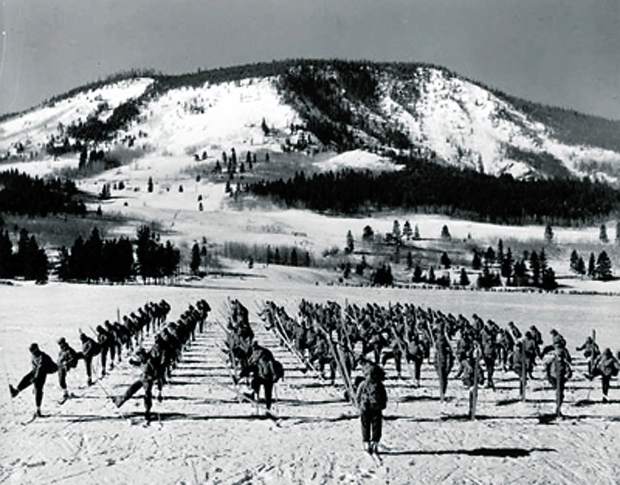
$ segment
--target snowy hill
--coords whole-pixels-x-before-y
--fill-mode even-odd
[[[227,150],[231,148],[321,150],[327,147],[340,151],[360,149],[377,154],[377,160],[392,154],[428,159],[458,167],[469,167],[493,175],[510,174],[519,178],[566,176],[589,176],[614,183],[620,183],[620,123],[556,108],[551,108],[514,98],[464,78],[444,68],[422,64],[379,64],[364,62],[294,60],[213,70],[178,76],[151,75],[99,83],[94,87],[73,90],[69,95],[19,114],[4,117],[0,123],[0,157],[16,160],[41,158],[46,152],[57,154],[78,150],[82,143],[110,149],[113,145],[124,145],[163,155],[180,155]]]

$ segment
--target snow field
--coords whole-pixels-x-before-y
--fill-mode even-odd
[[[556,297],[549,295],[464,294],[435,292],[318,287],[292,284],[277,286],[250,281],[218,280],[207,288],[128,287],[51,284],[45,287],[30,285],[0,288],[0,305],[2,356],[12,382],[29,367],[27,345],[34,339],[55,358],[56,339],[63,334],[77,348],[77,331],[116,317],[116,307],[123,315],[150,300],[165,298],[172,304],[171,320],[199,298],[206,298],[213,308],[207,330],[186,353],[165,390],[163,403],[154,402],[155,421],[147,428],[129,425],[106,399],[106,393],[120,394],[140,373],[124,362],[98,384],[86,389],[83,364],[69,373],[68,386],[78,396],[59,407],[54,401],[60,397],[55,375],[48,378],[44,406],[47,417],[23,427],[17,423],[27,418],[33,406],[29,391],[9,403],[7,393],[1,395],[0,479],[9,483],[386,483],[547,483],[552,476],[554,483],[612,483],[618,475],[617,404],[574,406],[581,399],[600,400],[599,382],[586,382],[580,374],[585,364],[579,357],[574,379],[569,383],[564,411],[568,419],[548,426],[538,424],[538,416],[553,409],[553,391],[545,388],[540,367],[528,389],[528,402],[497,406],[498,401],[519,397],[517,376],[497,371],[497,393],[481,388],[478,421],[461,420],[466,411],[466,391],[458,381],[450,381],[447,403],[440,405],[433,366],[424,363],[421,388],[415,389],[409,380],[397,381],[392,363],[387,366],[389,404],[385,414],[382,466],[361,451],[359,423],[354,409],[342,400],[342,389],[327,388],[312,372],[302,373],[296,358],[259,324],[255,312],[258,300],[271,299],[286,303],[292,313],[300,298],[387,302],[408,301],[470,316],[473,311],[504,326],[510,317],[523,329],[531,322],[537,324],[547,340],[549,327],[556,326],[566,336],[570,347],[581,343],[590,330],[588,322],[596,322],[598,342],[620,343],[611,308],[616,301],[600,297]],[[272,349],[287,371],[283,381],[276,386],[278,421],[259,418],[252,403],[239,402],[219,350],[225,335],[218,325],[227,296],[239,298],[250,310],[258,341]],[[120,409],[126,417],[139,418],[143,406],[139,395]],[[616,379],[610,396],[615,404],[620,397]]]

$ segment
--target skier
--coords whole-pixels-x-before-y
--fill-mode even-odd
[[[591,377],[594,369],[594,364],[598,358],[600,354],[600,350],[598,344],[594,341],[592,337],[587,337],[586,341],[580,346],[575,348],[578,351],[583,351],[585,356],[588,360],[588,375]]]
[[[66,382],[67,372],[77,366],[79,356],[77,352],[67,343],[65,338],[63,336],[57,341],[60,349],[57,362],[58,370],[58,376],[59,384],[63,392],[63,400],[68,399],[69,395]]]
[[[106,373],[106,368],[107,358],[108,352],[113,352],[115,343],[114,345],[113,336],[101,325],[96,326],[97,336],[97,341],[100,347],[101,351],[101,378],[105,377]]]
[[[36,406],[35,417],[41,417],[41,406],[43,398],[43,391],[47,375],[58,371],[58,367],[48,354],[41,351],[36,343],[32,343],[29,348],[31,354],[32,366],[32,370],[23,377],[16,388],[9,384],[12,399],[22,391],[31,385],[34,385],[35,395],[35,404]]]
[[[357,389],[357,401],[360,411],[360,415],[362,434],[362,439],[367,452],[371,454],[379,452],[378,447],[382,434],[382,412],[386,407],[388,399],[386,391],[382,381],[385,376],[383,369],[376,365],[370,364],[366,369],[365,377]]]
[[[160,371],[158,367],[159,363],[159,355],[154,355],[142,348],[139,348],[135,358],[128,359],[131,364],[137,366],[142,366],[142,377],[129,386],[124,395],[114,397],[113,402],[119,408],[137,392],[144,387],[144,397],[145,419],[147,423],[151,421],[152,395],[152,390],[153,384],[157,381],[159,387],[161,384],[160,377]]]
[[[563,403],[566,381],[570,379],[572,375],[572,370],[570,364],[570,357],[566,349],[562,344],[559,339],[554,342],[554,352],[551,353],[551,358],[545,363],[547,378],[552,387],[556,390],[556,417],[562,417],[561,408]]]
[[[608,347],[597,358],[593,365],[592,373],[586,376],[590,380],[599,375],[601,376],[603,399],[604,403],[608,402],[608,394],[610,386],[610,382],[613,377],[617,376],[620,370],[620,363],[614,356],[612,352]]]
[[[92,359],[101,351],[101,347],[98,342],[81,332],[79,337],[82,344],[82,350],[79,355],[84,361],[86,370],[87,378],[87,385],[89,386],[93,384],[92,377]]]
[[[254,341],[251,348],[251,353],[248,359],[246,367],[243,368],[240,374],[240,378],[253,373],[251,385],[253,392],[253,398],[258,401],[261,386],[263,387],[265,396],[265,403],[268,413],[271,410],[273,385],[283,376],[283,370],[281,364],[275,360],[271,351]]]

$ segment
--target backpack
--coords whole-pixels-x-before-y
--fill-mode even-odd
[[[274,360],[273,364],[274,376],[274,382],[278,382],[284,375],[284,369],[282,364],[278,360]]]
[[[385,397],[385,391],[381,382],[367,380],[361,384],[359,404],[362,411],[379,411],[384,410],[386,406]]]

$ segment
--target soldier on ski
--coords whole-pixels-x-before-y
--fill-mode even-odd
[[[135,358],[132,358],[128,361],[133,365],[142,367],[142,374],[140,378],[130,385],[122,396],[116,396],[113,400],[114,404],[119,408],[142,388],[144,389],[144,399],[145,419],[148,423],[151,419],[152,397],[152,390],[153,384],[157,382],[159,387],[161,384],[158,378],[160,375],[158,356],[139,347]]]
[[[79,355],[66,341],[65,337],[61,337],[58,341],[59,349],[58,359],[57,361],[59,385],[63,392],[63,399],[66,399],[70,396],[67,388],[66,378],[69,371],[77,366]]]
[[[593,364],[592,372],[586,376],[590,381],[597,376],[601,375],[603,402],[608,402],[608,395],[611,379],[619,374],[620,368],[620,361],[615,357],[610,349],[606,348],[603,353],[598,356]]]
[[[383,382],[385,375],[383,369],[376,365],[371,364],[367,366],[364,379],[357,389],[356,400],[359,406],[363,444],[369,454],[378,453],[378,448],[382,435],[382,422],[383,418],[382,414],[387,405],[388,397]]]
[[[271,410],[273,385],[283,376],[283,370],[281,365],[274,357],[270,350],[261,346],[254,340],[251,348],[251,352],[245,367],[241,370],[240,377],[252,374],[251,386],[253,391],[253,398],[258,401],[261,387],[264,389],[265,400],[265,404],[268,411]]]
[[[31,354],[32,370],[21,379],[16,388],[9,384],[11,397],[14,398],[22,391],[31,385],[34,385],[35,401],[36,408],[35,417],[41,417],[41,406],[43,398],[43,392],[46,379],[48,374],[52,374],[58,371],[58,367],[49,355],[40,350],[36,343],[32,343],[29,348]]]
[[[82,346],[82,350],[79,355],[84,361],[86,370],[87,378],[87,384],[88,386],[92,385],[92,361],[95,356],[101,351],[101,347],[98,342],[81,332],[79,336]]]

